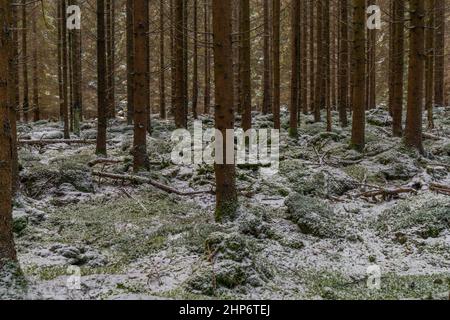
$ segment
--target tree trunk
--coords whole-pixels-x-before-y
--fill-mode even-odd
[[[365,45],[366,45],[365,33],[366,25],[366,0],[352,0],[353,6],[353,35],[352,58],[352,63],[353,79],[352,83],[353,87],[352,94],[353,119],[352,130],[352,139],[351,141],[352,147],[359,151],[363,152],[365,145],[365,81],[366,77],[365,70],[366,65],[365,61],[366,51]]]
[[[404,1],[400,0],[393,0],[393,19],[394,21],[392,39],[393,37],[392,46],[391,58],[392,86],[389,93],[392,105],[390,108],[393,118],[393,132],[394,136],[401,137],[403,134],[403,127],[402,123],[403,117],[404,82],[404,38],[405,10]]]
[[[242,84],[241,99],[241,105],[243,110],[242,121],[242,128],[246,131],[252,128],[252,103],[251,80],[251,62],[250,19],[250,0],[240,0],[240,25],[241,47],[241,72],[240,70]]]
[[[308,12],[310,17],[309,22],[309,59],[310,63],[309,70],[310,74],[309,75],[309,99],[310,103],[309,108],[310,111],[314,111],[315,91],[315,36],[314,32],[315,28],[314,27],[315,23],[314,14],[314,9],[315,5],[313,1],[308,1],[309,8]]]
[[[272,100],[271,97],[270,71],[270,43],[269,20],[269,0],[263,0],[264,31],[263,40],[264,61],[263,88],[263,106],[262,110],[263,114],[268,114],[271,107]]]
[[[175,0],[175,70],[175,104],[174,106],[175,122],[177,128],[186,128],[187,126],[185,119],[184,82],[185,77],[184,72],[184,25],[183,21],[184,11],[184,7],[183,0]]]
[[[299,104],[303,113],[303,114],[307,114],[308,110],[308,93],[307,95],[308,87],[308,67],[307,44],[307,0],[301,0],[301,40],[300,49],[301,63],[300,86],[300,100]],[[298,116],[300,115],[300,111],[298,111]]]
[[[325,66],[324,66],[323,43],[323,0],[319,0],[315,3],[317,4],[316,17],[317,40],[316,43],[317,48],[316,50],[317,64],[315,82],[315,86],[314,93],[315,91],[314,108],[314,118],[315,122],[321,122],[321,112],[322,104],[324,101],[323,96],[324,76],[324,72]]]
[[[11,39],[12,32],[8,29],[11,16],[11,3],[7,0],[0,0],[0,25],[3,26],[0,30],[0,65],[0,155],[0,254],[0,270],[7,261],[16,261],[16,256],[12,227],[12,158],[11,154],[12,142],[12,137],[11,126],[9,116],[10,111],[8,104],[8,84],[14,84],[9,77],[8,69],[10,53]]]
[[[108,112],[108,117],[112,119],[116,117],[115,108],[115,7],[114,0],[106,0],[106,35],[107,43],[106,41],[107,55],[107,90]]]
[[[290,123],[289,136],[296,137],[298,133],[298,114],[299,94],[300,54],[300,0],[292,0],[291,7],[291,67],[291,80],[290,87],[291,85],[290,110]]]
[[[33,121],[35,122],[40,120],[40,116],[39,95],[39,80],[38,63],[38,59],[37,36],[37,20],[38,16],[37,13],[34,13],[32,22],[33,42]]]
[[[133,12],[134,0],[127,0],[126,5],[126,34],[127,40],[126,44],[127,54],[127,101],[127,121],[129,126],[133,123],[134,115],[134,79],[133,81],[134,71],[133,69],[134,65],[134,51],[133,18]]]
[[[194,6],[193,10],[194,10],[193,14],[194,42],[194,46],[193,67],[193,76],[192,103],[192,108],[194,120],[198,118],[198,5],[197,0],[193,0],[194,2],[193,6]]]
[[[349,106],[348,99],[348,76],[349,53],[348,24],[349,20],[348,5],[348,0],[340,0],[340,12],[339,35],[339,72],[338,99],[338,103],[339,119],[342,127],[344,128],[348,126],[347,110]]]
[[[23,86],[23,106],[22,104],[23,120],[24,122],[28,122],[29,114],[29,93],[28,70],[28,59],[27,26],[27,0],[22,0],[22,59],[22,64]]]
[[[435,0],[426,0],[426,14],[427,12],[426,23],[427,25],[425,33],[426,43],[425,42],[426,50],[426,62],[425,91],[425,107],[427,111],[428,121],[428,128],[433,130],[434,126],[433,114],[434,82],[434,32]]]
[[[17,7],[13,1],[8,1],[11,11],[11,17],[10,24],[12,32],[12,41],[9,47],[9,78],[8,89],[9,117],[11,128],[11,133],[12,137],[11,141],[12,171],[12,194],[15,195],[18,187],[18,178],[19,174],[18,169],[17,133],[17,109],[19,106],[19,67],[18,69],[19,61],[18,45],[17,18]]]
[[[422,115],[424,92],[424,64],[425,60],[424,31],[425,27],[424,22],[425,13],[423,0],[410,0],[410,17],[411,21],[410,30],[408,87],[407,116],[405,134],[405,144],[410,147],[415,148],[423,154],[422,121]]]
[[[273,4],[272,17],[273,21],[272,24],[273,32],[272,30],[273,36],[272,52],[273,68],[273,105],[274,127],[275,129],[279,130],[281,129],[280,112],[280,0],[273,0]]]
[[[165,78],[165,34],[164,5],[164,0],[160,0],[160,77],[159,81],[160,87],[159,94],[160,92],[160,118],[165,120],[166,116],[166,109]]]
[[[441,107],[445,105],[444,96],[444,87],[445,65],[445,32],[446,24],[445,19],[446,19],[445,15],[446,9],[445,11],[446,4],[445,0],[436,0],[436,14],[435,21],[436,25],[435,34],[435,68],[434,101],[435,105]]]
[[[70,121],[69,116],[68,93],[68,63],[67,40],[67,28],[66,21],[67,17],[66,10],[67,6],[66,4],[66,0],[62,0],[61,3],[62,23],[61,32],[62,42],[62,86],[63,106],[64,128],[64,138],[69,140],[70,136]]]
[[[323,27],[324,31],[323,52],[325,72],[324,73],[325,81],[324,81],[326,89],[325,90],[325,104],[327,116],[327,130],[329,133],[332,129],[331,106],[331,70],[330,47],[330,4],[323,4]]]
[[[82,91],[81,87],[82,77],[81,45],[81,30],[73,29],[70,31],[72,40],[72,57],[73,89],[73,98],[72,102],[73,106],[72,108],[73,112],[73,130],[76,135],[80,136],[80,123],[82,119]],[[71,5],[79,5],[78,0],[71,0]]]
[[[135,54],[134,61],[134,72],[135,70],[134,83],[135,92],[134,99],[135,104],[134,113],[134,146],[133,150],[134,162],[134,171],[137,172],[144,168],[148,169],[149,165],[148,160],[146,144],[147,128],[148,122],[149,96],[148,92],[150,83],[149,73],[150,71],[149,60],[149,2],[145,0],[134,0],[134,50]]]
[[[205,44],[204,69],[205,84],[204,93],[204,113],[209,115],[210,110],[211,90],[210,81],[211,83],[210,60],[210,28],[209,0],[204,0],[204,40]]]
[[[97,144],[96,153],[106,157],[107,153],[106,144],[107,122],[108,110],[107,91],[106,93],[107,83],[106,48],[105,39],[106,41],[105,19],[105,0],[97,0],[97,66],[98,88],[97,92],[98,100],[98,121]]]
[[[376,108],[376,91],[375,93],[376,85],[376,65],[375,61],[376,53],[376,29],[367,29],[367,67],[366,90],[366,108],[371,110]],[[375,5],[377,1],[372,0],[368,1],[368,5]]]
[[[223,135],[223,145],[217,147],[223,147],[224,160],[227,159],[227,144],[232,144],[234,147],[234,138],[228,142],[226,131],[228,129],[234,129],[234,117],[232,51],[232,14],[231,1],[213,0],[213,24],[214,46],[214,72],[216,88],[215,93],[216,106],[215,113],[215,126]],[[215,164],[216,182],[216,221],[223,222],[234,219],[237,207],[237,197],[235,171],[235,164],[227,164],[225,160],[223,164]]]

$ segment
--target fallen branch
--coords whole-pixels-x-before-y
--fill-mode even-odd
[[[97,140],[78,140],[62,139],[48,140],[44,139],[42,140],[19,140],[18,143],[19,145],[36,146],[42,146],[54,144],[69,144],[67,145],[74,144],[95,144]]]
[[[450,186],[448,186],[432,183],[429,187],[429,189],[438,193],[450,196]]]
[[[117,159],[98,158],[97,158],[89,162],[88,165],[89,167],[93,167],[99,164],[118,164],[123,162],[123,160]]]
[[[423,138],[425,139],[437,141],[442,140],[442,138],[437,136],[430,133],[423,133]]]
[[[116,180],[127,181],[138,184],[149,184],[161,190],[170,194],[175,194],[181,196],[188,196],[204,194],[215,194],[214,190],[197,191],[191,192],[182,192],[151,179],[137,176],[127,175],[122,175],[103,172],[93,171],[92,175],[102,178],[106,178]]]
[[[412,188],[400,188],[392,189],[378,188],[378,189],[365,192],[362,193],[358,195],[358,197],[373,198],[375,201],[377,196],[382,196],[383,200],[387,201],[385,200],[391,199],[402,194],[413,193],[417,193],[417,190],[416,190]]]

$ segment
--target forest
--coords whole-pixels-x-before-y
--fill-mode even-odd
[[[0,0],[0,300],[429,300],[450,300],[450,0]]]

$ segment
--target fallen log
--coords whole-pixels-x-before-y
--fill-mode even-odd
[[[448,186],[432,183],[434,184],[430,184],[429,189],[432,191],[442,194],[450,196],[450,186]]]
[[[79,140],[73,139],[75,140],[69,139],[43,139],[41,140],[19,140],[18,143],[19,145],[36,146],[42,146],[54,144],[69,144],[67,145],[76,144],[95,144],[97,140],[77,139]]]
[[[123,160],[117,159],[99,158],[97,159],[95,159],[89,162],[88,165],[89,167],[93,167],[99,164],[118,164],[123,162]]]
[[[175,194],[181,196],[188,196],[204,194],[215,194],[214,190],[208,190],[189,192],[182,192],[180,191],[160,183],[152,179],[137,176],[127,175],[122,175],[103,172],[93,171],[92,175],[102,178],[106,178],[116,180],[127,181],[138,184],[149,184],[161,190],[170,194]]]
[[[383,200],[391,199],[402,194],[413,193],[417,193],[417,190],[412,188],[402,188],[390,189],[380,188],[378,189],[365,192],[364,192],[358,195],[360,197],[377,199],[375,198],[382,195]]]

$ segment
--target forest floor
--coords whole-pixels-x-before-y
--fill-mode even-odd
[[[422,156],[403,147],[401,140],[390,135],[391,120],[384,108],[368,112],[367,147],[363,155],[349,148],[350,129],[340,129],[335,120],[333,133],[327,133],[324,123],[313,123],[309,116],[303,116],[299,138],[292,139],[282,134],[280,171],[276,174],[258,166],[241,166],[237,173],[240,200],[239,217],[235,222],[222,225],[214,223],[214,197],[209,194],[185,196],[171,195],[149,185],[135,185],[92,176],[88,163],[96,158],[94,145],[57,144],[40,147],[22,147],[19,152],[21,189],[14,204],[14,228],[21,272],[0,275],[0,298],[58,299],[393,299],[444,299],[449,297],[450,273],[450,195],[432,190],[433,183],[450,187],[450,108],[436,109],[436,129],[425,134],[426,155]],[[147,144],[152,166],[150,172],[140,174],[182,191],[210,190],[215,184],[212,166],[175,166],[170,163],[172,122],[154,119],[153,133]],[[130,175],[133,129],[122,121],[111,122],[108,132],[109,157],[124,160],[119,164],[99,165],[94,170]],[[42,122],[19,126],[20,139],[62,139],[60,123]],[[381,289],[368,288],[370,265],[381,268]],[[84,122],[82,128],[82,139],[96,139],[95,122]],[[271,128],[270,116],[255,115],[255,128]],[[81,272],[81,290],[70,290],[67,284],[77,272]],[[283,127],[287,128],[288,114],[283,115]],[[203,118],[204,124],[212,125],[212,118]]]

